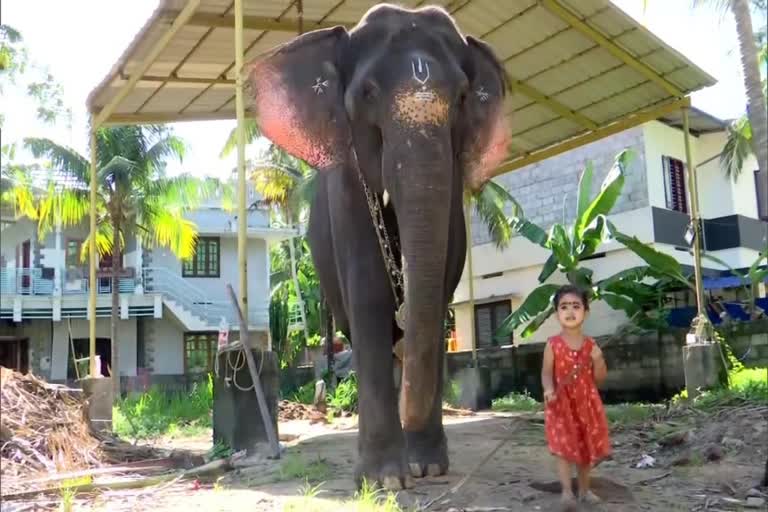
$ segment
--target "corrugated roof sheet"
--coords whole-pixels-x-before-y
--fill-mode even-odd
[[[716,83],[713,78],[636,22],[608,0],[441,0],[428,3],[443,5],[453,15],[463,33],[480,37],[492,45],[512,80],[512,92],[505,106],[514,138],[511,148],[510,161],[622,120],[629,116],[687,96],[692,92]],[[203,0],[189,21],[181,28],[106,122],[170,122],[187,120],[235,119],[233,0]],[[115,96],[186,4],[185,0],[160,0],[159,6],[107,76],[89,95],[88,108],[97,113]],[[244,39],[247,60],[295,36],[299,25],[295,0],[245,0]],[[353,26],[375,2],[368,0],[303,0],[303,31],[309,31],[322,26],[339,25]],[[691,115],[692,131],[710,131],[715,123],[707,115]],[[419,7],[425,0],[403,0],[401,6]],[[678,122],[681,116],[672,114],[669,119]]]

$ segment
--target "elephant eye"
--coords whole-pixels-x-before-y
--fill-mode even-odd
[[[379,87],[372,79],[368,79],[364,81],[362,89],[363,98],[367,101],[375,100],[379,93]]]

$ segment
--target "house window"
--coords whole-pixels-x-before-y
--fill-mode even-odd
[[[501,344],[494,339],[494,333],[500,327],[502,323],[511,313],[511,304],[509,300],[490,303],[475,306],[475,333],[476,343],[478,348],[491,347]],[[509,343],[512,343],[513,338],[510,333]]]
[[[754,174],[756,194],[758,217],[759,219],[768,221],[768,184],[766,184],[764,180],[768,180],[768,177],[762,177],[759,170],[755,170]],[[761,178],[763,181],[761,184]]]
[[[214,370],[214,359],[216,352],[216,347],[218,336],[216,332],[210,333],[189,333],[184,335],[184,357],[185,373],[189,374],[206,373]]]
[[[685,181],[685,169],[682,161],[668,156],[662,157],[663,163],[665,185],[666,207],[671,210],[677,211],[683,213],[688,213],[687,196]]]
[[[183,262],[182,276],[186,277],[220,277],[220,239],[217,237],[199,237],[197,240],[195,250],[192,257]]]
[[[83,266],[80,259],[80,255],[83,242],[82,240],[74,239],[68,239],[66,243],[65,254],[65,262],[66,268],[75,268]]]

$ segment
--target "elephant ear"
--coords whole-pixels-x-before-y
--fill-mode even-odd
[[[249,63],[247,70],[247,85],[262,134],[289,154],[305,161],[311,166],[319,170],[328,170],[338,166],[346,160],[351,137],[343,100],[343,86],[341,82],[338,62],[348,39],[348,33],[343,26],[309,32],[302,35]]]
[[[466,69],[470,84],[470,89],[464,104],[463,118],[467,121],[465,136],[465,148],[462,152],[465,185],[473,191],[478,191],[491,178],[492,172],[506,159],[510,137],[509,128],[504,113],[504,103],[507,81],[501,65],[489,45],[471,36],[466,36],[468,54]]]

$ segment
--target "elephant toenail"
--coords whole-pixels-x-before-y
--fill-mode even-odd
[[[389,476],[384,478],[382,482],[384,489],[392,491],[403,490],[403,485],[401,479],[398,477],[393,476]]]
[[[442,474],[442,470],[438,464],[429,464],[427,468],[427,474],[430,476],[439,476]]]
[[[410,463],[409,466],[411,475],[415,478],[420,478],[424,476],[424,472],[422,466],[418,463]]]

